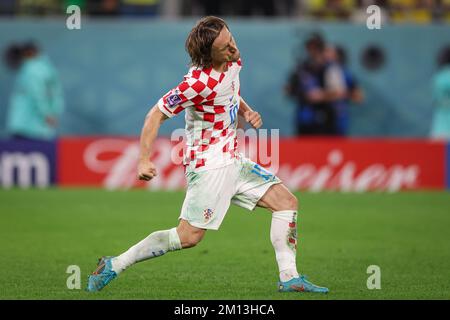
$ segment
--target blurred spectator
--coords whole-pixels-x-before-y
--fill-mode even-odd
[[[435,4],[435,0],[389,0],[390,9],[391,13],[391,17],[394,22],[406,22],[425,23],[429,23],[433,20]]]
[[[120,12],[122,15],[143,16],[156,16],[158,13],[160,2],[160,0],[121,0]]]
[[[436,138],[444,138],[450,140],[450,46],[443,50],[438,60],[439,69],[433,78],[432,82],[433,98],[433,108],[434,112],[432,121],[431,132],[431,137]]]
[[[347,87],[349,91],[348,99],[352,102],[358,104],[362,103],[364,99],[364,95],[363,91],[359,86],[356,78],[351,72],[347,64],[347,55],[345,49],[339,46],[335,46],[338,62],[343,70],[344,78]]]
[[[356,0],[304,0],[307,4],[307,9],[310,14],[314,17],[321,19],[330,20],[345,20],[349,18],[352,12],[356,7]]]
[[[119,0],[90,0],[88,3],[87,8],[90,15],[103,16],[113,16],[118,14],[119,12]],[[83,1],[84,3],[84,0],[74,0],[77,1]]]
[[[86,3],[88,0],[64,0],[64,8],[66,8],[70,6],[70,5],[74,5],[78,6],[81,10],[83,12],[86,7]],[[98,1],[93,0],[89,0],[89,4],[90,3],[93,3]]]
[[[208,0],[183,0],[184,6],[184,10],[181,10],[187,15],[215,15],[219,16],[222,15],[245,16],[266,16],[268,17],[277,15],[284,10],[284,14],[287,15],[288,9],[294,6],[293,0],[248,0],[244,1],[240,0],[214,1]]]
[[[197,0],[197,5],[203,9],[203,15],[214,15],[218,16],[223,15],[223,2],[221,1],[200,0]]]
[[[356,79],[347,66],[347,56],[345,51],[342,47],[328,46],[325,50],[325,58],[327,62],[327,75],[328,79],[325,79],[325,88],[331,91],[337,92],[337,98],[330,103],[334,106],[335,118],[336,134],[344,136],[348,134],[349,124],[349,108],[352,103],[361,103],[363,100],[363,93],[361,89],[358,85]]]
[[[6,66],[12,70],[17,70],[20,66],[22,62],[22,48],[20,45],[16,44],[12,44],[12,45],[8,47],[5,51],[4,56]]]
[[[241,5],[242,5],[239,15],[244,16],[258,15],[269,16],[274,16],[276,12],[275,9],[275,4],[273,0],[247,0],[245,1],[241,1]]]
[[[78,5],[83,12],[98,16],[111,16],[119,14],[130,16],[152,16],[165,14],[167,16],[190,16],[209,15],[287,17],[311,17],[321,20],[350,20],[363,23],[367,20],[367,6],[376,5],[381,9],[383,23],[390,21],[397,23],[429,23],[441,21],[450,23],[450,0],[244,0],[157,0],[0,0],[0,14],[11,15],[15,14],[38,15],[46,15],[65,14],[65,9],[70,5]]]
[[[16,2],[18,9],[18,14],[29,15],[49,15],[62,14],[61,5],[62,4],[60,0],[38,0],[40,1],[32,0],[21,0]]]
[[[8,67],[17,71],[17,74],[13,91],[10,100],[6,126],[9,134],[18,139],[47,140],[53,139],[56,135],[56,130],[58,123],[58,118],[63,110],[63,98],[61,86],[56,71],[46,56],[40,53],[40,51],[34,43],[30,42],[23,45],[13,45],[8,48],[5,54],[5,61]]]
[[[441,3],[438,9],[438,11],[440,14],[440,18],[444,21],[448,23],[450,23],[450,0],[441,0]]]
[[[16,11],[17,8],[16,7],[17,4],[15,0],[4,0],[0,1],[0,14],[5,15],[13,15]]]
[[[297,106],[296,122],[297,132],[300,135],[334,135],[339,134],[336,123],[337,119],[334,104],[347,96],[347,91],[342,71],[337,63],[331,63],[326,60],[325,47],[325,43],[321,36],[317,34],[313,34],[305,43],[305,47],[307,54],[306,60],[300,60],[295,70],[290,74],[287,86],[287,93],[296,100]]]

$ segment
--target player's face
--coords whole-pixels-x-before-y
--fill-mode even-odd
[[[238,48],[232,35],[228,29],[225,26],[213,43],[212,48],[211,55],[212,53],[212,59],[214,64],[218,64],[226,62],[233,62],[237,61],[240,57],[240,53]]]

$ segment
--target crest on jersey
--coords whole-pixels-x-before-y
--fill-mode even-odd
[[[172,107],[175,106],[181,102],[182,100],[179,96],[178,94],[174,94],[170,95],[167,99],[168,104]]]

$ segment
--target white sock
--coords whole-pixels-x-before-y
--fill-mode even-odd
[[[120,255],[112,259],[112,269],[118,274],[120,273],[133,264],[142,261],[163,255],[167,252],[181,249],[181,243],[176,228],[169,229],[171,230],[157,231],[152,233],[147,237]]]
[[[285,210],[283,211],[277,211],[272,213],[272,221],[270,233],[271,241],[273,245],[275,252],[280,274],[280,280],[284,282],[299,276],[297,271],[296,264],[297,234],[297,212],[292,210]]]

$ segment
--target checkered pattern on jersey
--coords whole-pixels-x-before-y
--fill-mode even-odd
[[[209,158],[228,157],[235,157],[237,147],[236,130],[235,124],[230,117],[230,103],[228,96],[235,94],[240,95],[238,74],[241,66],[241,61],[234,64],[229,62],[229,73],[219,73],[212,68],[198,69],[192,68],[181,83],[161,98],[158,103],[160,110],[169,117],[173,117],[185,109],[188,109],[186,117],[186,126],[188,142],[184,158],[185,165],[195,162],[194,168],[199,168],[205,166]],[[225,77],[230,78],[224,82]],[[219,149],[222,154],[218,154]]]

